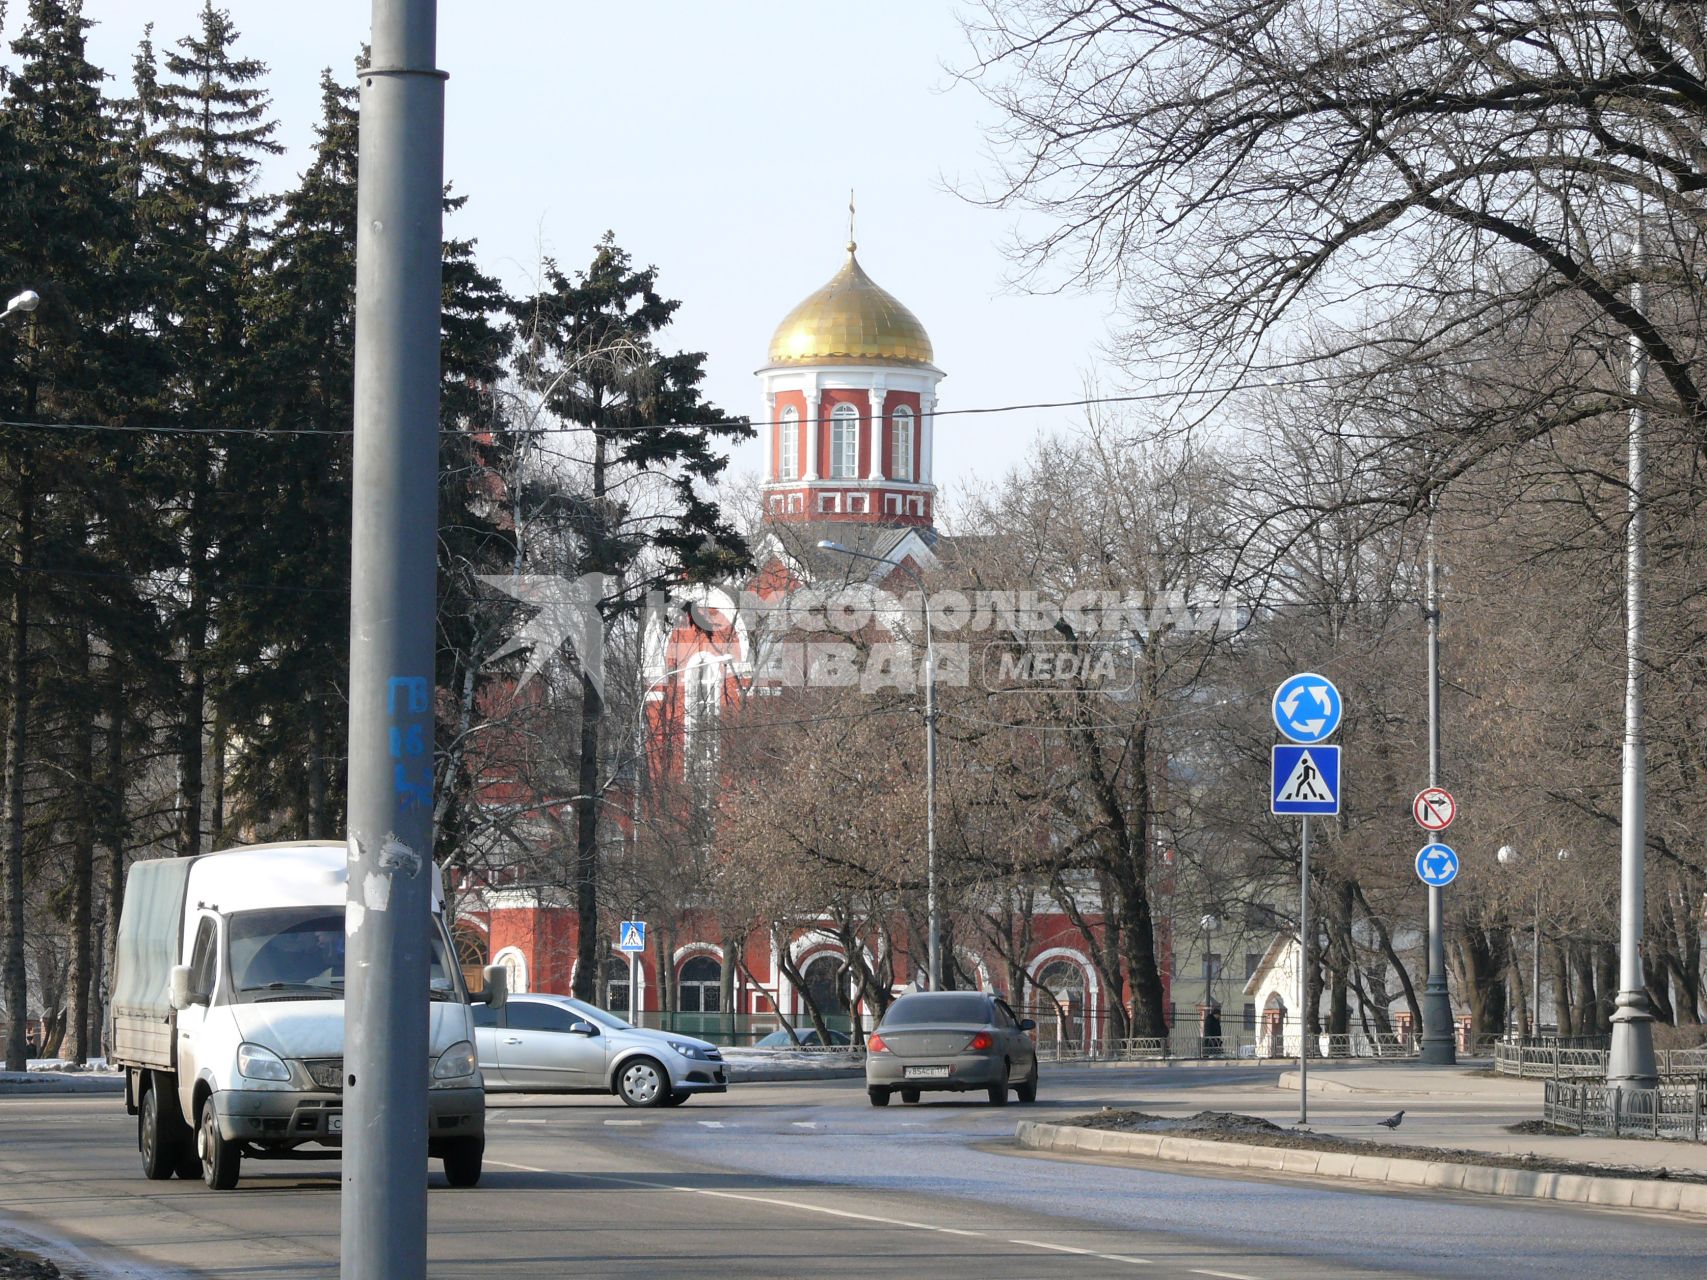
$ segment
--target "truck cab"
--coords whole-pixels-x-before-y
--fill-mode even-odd
[[[193,858],[142,862],[131,867],[120,927],[113,1010],[115,1058],[126,1070],[126,1108],[138,1117],[138,1144],[148,1178],[201,1177],[214,1190],[235,1187],[243,1160],[337,1158],[343,1133],[344,954],[348,850],[335,842],[302,842],[235,849]],[[473,1018],[445,923],[442,887],[434,867],[433,907],[426,946],[429,959],[428,1004],[428,1148],[454,1186],[471,1186],[480,1176],[484,1142],[484,1094],[475,1054]],[[502,971],[490,971],[486,999],[502,1004]]]

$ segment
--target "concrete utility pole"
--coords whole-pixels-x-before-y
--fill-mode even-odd
[[[1641,962],[1645,907],[1645,740],[1642,669],[1645,553],[1643,508],[1645,411],[1640,400],[1645,393],[1647,357],[1639,338],[1632,332],[1629,338],[1629,388],[1632,399],[1628,428],[1628,518],[1626,536],[1627,636],[1626,724],[1623,748],[1621,858],[1620,988],[1612,1021],[1608,1082],[1624,1087],[1651,1089],[1658,1086],[1658,1072],[1652,1041],[1652,1020]],[[1630,289],[1632,307],[1640,313],[1644,303],[1644,289],[1638,280]],[[1638,221],[1635,256],[1638,267],[1643,259],[1642,231]]]
[[[435,69],[436,0],[374,0],[370,65],[361,72],[355,339],[354,455],[348,804],[349,881],[341,1268],[342,1280],[423,1280],[426,1275],[428,1000],[432,863],[432,777],[442,212],[443,75]]]
[[[1444,886],[1430,885],[1428,889],[1429,930],[1428,951],[1428,974],[1422,1009],[1424,1026],[1419,1060],[1426,1064],[1453,1064],[1456,1060],[1456,1043],[1447,980],[1444,947]],[[1427,659],[1429,735],[1429,787],[1439,787],[1440,734],[1439,719],[1440,687],[1439,664],[1439,634],[1440,612],[1437,593],[1433,519],[1436,501],[1431,493],[1426,538],[1426,607],[1428,626]]]
[[[942,958],[935,839],[937,720],[935,697],[936,670],[928,591],[922,577],[908,565],[896,563],[877,555],[848,548],[834,541],[820,540],[816,545],[820,549],[855,558],[874,561],[905,573],[917,583],[920,593],[926,644],[924,679],[925,684],[926,760],[926,812],[928,975],[929,990],[942,990]]]

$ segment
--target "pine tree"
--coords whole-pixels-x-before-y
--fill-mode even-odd
[[[727,415],[701,398],[704,353],[664,354],[656,341],[680,305],[656,292],[656,269],[633,270],[630,257],[607,232],[587,269],[569,276],[547,262],[546,289],[518,311],[528,326],[529,366],[523,375],[562,422],[584,434],[589,446],[582,488],[554,504],[572,549],[554,571],[575,577],[598,572],[615,581],[601,610],[607,629],[638,612],[651,590],[685,578],[726,576],[744,565],[747,552],[739,534],[702,489],[728,465],[720,448],[753,434],[747,419]],[[579,756],[574,808],[576,829],[574,871],[578,933],[574,992],[580,999],[596,999],[598,943],[597,892],[605,700],[595,673],[582,669]]]
[[[260,159],[281,149],[273,140],[262,62],[233,54],[239,35],[228,14],[208,2],[202,11],[199,32],[181,40],[164,61],[165,77],[153,86],[154,124],[148,155],[156,173],[141,202],[171,286],[161,299],[161,324],[174,352],[171,407],[180,425],[216,434],[178,435],[174,461],[179,494],[176,530],[186,583],[174,626],[184,672],[178,724],[179,792],[178,852],[189,856],[202,851],[205,821],[203,800],[209,678],[217,685],[221,673],[209,670],[209,646],[218,629],[217,559],[228,536],[245,530],[247,518],[218,500],[231,448],[241,441],[218,434],[255,425],[259,386],[249,371],[247,305],[272,202],[255,190]]]
[[[0,129],[9,181],[0,190],[0,261],[41,294],[41,306],[25,323],[0,329],[0,393],[11,417],[24,423],[97,424],[148,398],[152,344],[134,323],[137,291],[124,266],[135,235],[119,172],[117,137],[112,112],[100,94],[101,73],[87,61],[81,6],[68,0],[32,0],[27,27],[12,46],[23,65],[8,82]],[[125,573],[124,537],[131,531],[132,444],[101,431],[24,426],[9,429],[4,438],[8,549],[6,694],[7,736],[3,808],[7,918],[4,984],[12,1031],[7,1046],[8,1065],[21,1065],[26,1001],[23,947],[26,848],[40,848],[52,835],[52,801],[73,807],[88,798],[91,770],[74,759],[46,776],[43,806],[33,806],[27,829],[23,802],[25,782],[40,773],[41,719],[53,722],[78,705],[87,689],[90,663],[77,659],[78,636],[110,646],[137,597]],[[90,868],[78,858],[71,872],[79,1013],[87,1014]],[[55,678],[38,682],[31,668],[45,661]]]

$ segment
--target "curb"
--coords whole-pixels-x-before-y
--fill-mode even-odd
[[[1422,1097],[1468,1098],[1490,1101],[1506,1101],[1489,1090],[1420,1090],[1406,1086],[1402,1079],[1393,1083],[1391,1087],[1348,1083],[1331,1077],[1319,1077],[1312,1072],[1309,1085],[1312,1092],[1364,1095],[1400,1095],[1413,1098]],[[1276,1087],[1295,1091],[1299,1089],[1299,1072],[1293,1070],[1280,1073]]]
[[[863,1066],[855,1067],[827,1067],[790,1070],[786,1068],[756,1068],[750,1071],[730,1071],[729,1084],[766,1083],[863,1078],[865,1073]]]
[[[1252,1146],[1235,1143],[1080,1128],[1023,1120],[1016,1127],[1016,1139],[1022,1146],[1047,1151],[1131,1156],[1224,1168],[1313,1175],[1400,1187],[1446,1189],[1479,1194],[1604,1207],[1665,1211],[1707,1218],[1707,1184],[1558,1173],[1412,1159]]]
[[[117,1074],[99,1074],[32,1072],[26,1073],[0,1072],[0,1096],[59,1094],[107,1094],[122,1093],[124,1089],[124,1076]]]

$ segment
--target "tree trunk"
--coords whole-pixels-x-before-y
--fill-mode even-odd
[[[306,838],[317,839],[326,838],[331,834],[327,809],[326,726],[321,702],[317,697],[310,709],[307,808],[308,829],[305,833]]]
[[[1669,957],[1644,955],[1642,965],[1649,1004],[1655,1017],[1667,1024],[1676,1026],[1678,1019],[1672,1003],[1669,978]]]
[[[107,850],[104,926],[104,974],[109,985],[116,968],[118,926],[123,904],[125,884],[125,786],[123,749],[125,689],[115,661],[110,666],[107,688],[107,728],[105,773],[102,799],[103,827],[102,838]]]
[[[228,736],[227,727],[223,715],[216,713],[213,726],[212,747],[211,791],[209,807],[210,849],[218,850],[225,847],[224,813],[225,809],[225,782]]]
[[[1598,1018],[1598,1004],[1595,987],[1595,972],[1593,963],[1592,944],[1584,942],[1572,944],[1572,959],[1577,979],[1577,1001],[1575,1019],[1580,1035],[1604,1034],[1607,1028],[1601,1025]]]
[[[1572,998],[1571,968],[1566,944],[1556,939],[1552,945],[1555,990],[1554,1003],[1556,1031],[1559,1036],[1570,1037],[1578,1034]]]
[[[578,928],[577,945],[578,964],[573,994],[583,1000],[593,1000],[589,987],[596,965],[596,947],[598,935],[597,891],[599,743],[604,701],[590,674],[583,669],[581,679],[580,753],[577,776],[577,792],[574,802],[576,848],[574,866],[575,896]]]
[[[1353,956],[1351,925],[1353,897],[1351,880],[1342,878],[1334,887],[1331,923],[1331,978],[1329,994],[1329,1035],[1345,1036],[1350,1033],[1349,990]]]
[[[8,722],[3,799],[5,843],[7,930],[4,985],[9,1024],[5,1056],[8,1071],[26,1070],[25,1026],[28,1013],[27,971],[25,957],[24,784],[29,698],[28,644],[30,623],[34,485],[33,464],[24,454],[16,454],[17,518],[9,652],[7,666]]]
[[[1611,1017],[1616,1007],[1616,996],[1619,986],[1619,966],[1617,945],[1609,943],[1600,943],[1594,947],[1593,954],[1596,973],[1596,1020],[1598,1032],[1609,1035],[1611,1029]]]
[[[719,992],[723,1041],[727,1044],[734,1044],[736,1021],[736,956],[738,941],[725,938],[722,948]]]
[[[87,716],[77,716],[72,728],[72,757],[80,799],[73,820],[70,875],[71,885],[71,961],[67,1055],[78,1065],[84,1065],[90,1055],[90,996],[93,988],[92,913],[96,807],[92,802],[97,791],[94,773],[93,721]],[[94,683],[93,663],[87,632],[79,628],[76,635],[80,670],[91,688]]]
[[[1374,930],[1381,953],[1392,968],[1400,984],[1411,1020],[1411,1027],[1420,1029],[1423,1025],[1420,1004],[1412,979],[1393,946],[1390,933],[1382,919],[1373,912],[1360,886],[1353,882],[1354,897]]]
[[[209,463],[205,457],[198,462],[189,500],[190,544],[188,549],[189,601],[183,618],[183,687],[180,700],[179,744],[179,819],[177,839],[179,856],[195,856],[203,851],[204,741],[206,715],[205,656],[209,628],[207,586],[209,541],[208,527],[212,482]]]

